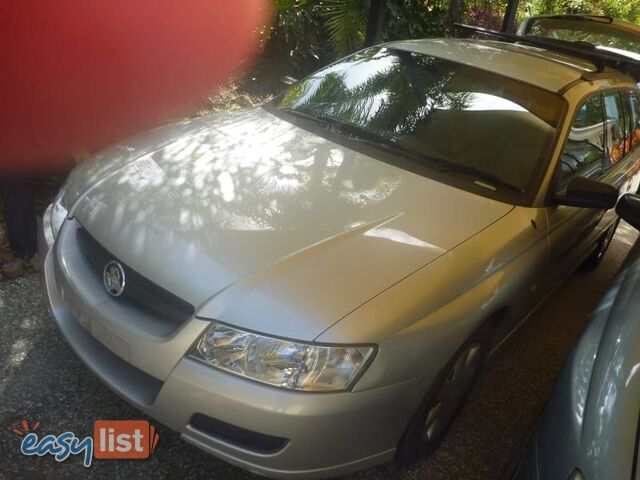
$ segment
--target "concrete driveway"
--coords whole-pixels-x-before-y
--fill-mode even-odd
[[[53,457],[24,457],[19,450],[21,438],[10,429],[22,420],[40,421],[42,434],[70,431],[81,437],[91,435],[95,419],[139,419],[144,417],[99,382],[75,356],[59,334],[41,299],[39,274],[13,281],[0,283],[0,454],[0,478],[203,478],[214,479],[259,478],[207,455],[182,441],[176,434],[158,425],[160,440],[154,455],[146,461],[96,460],[89,469],[83,467],[80,458],[71,458],[63,463],[57,463]],[[440,448],[430,457],[411,468],[400,471],[391,466],[384,466],[361,472],[350,477],[354,479],[469,479],[488,480],[508,478],[542,409],[565,357],[588,317],[608,287],[637,233],[623,222],[600,268],[592,272],[576,272],[502,348],[491,357],[469,399]]]

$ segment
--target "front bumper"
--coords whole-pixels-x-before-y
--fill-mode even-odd
[[[73,219],[65,223],[53,248],[44,241],[42,255],[45,260],[44,268],[47,297],[54,317],[62,333],[75,352],[105,384],[134,406],[180,433],[183,439],[228,462],[262,475],[283,478],[318,478],[337,475],[364,468],[390,460],[394,456],[396,445],[420,399],[421,388],[413,381],[376,389],[355,392],[315,394],[285,391],[256,383],[218,371],[184,356],[185,349],[166,371],[145,366],[166,363],[167,359],[153,358],[155,351],[147,349],[151,358],[135,358],[135,339],[130,340],[103,318],[111,307],[106,302],[116,303],[103,290],[86,293],[88,285],[78,285],[84,279],[81,271],[76,278],[69,278],[69,265],[74,263],[74,252],[61,245],[67,243]],[[267,451],[230,441],[224,436],[205,431],[192,421],[198,413],[239,429],[285,440],[276,450]],[[194,317],[183,327],[167,336],[166,345],[178,341],[183,349],[187,341],[179,338],[186,335],[192,344],[209,322]],[[128,323],[136,322],[136,313],[132,311],[127,318]]]

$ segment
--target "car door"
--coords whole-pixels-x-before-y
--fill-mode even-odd
[[[640,168],[640,100],[637,91],[631,90],[607,93],[604,98],[607,115],[607,145],[610,168],[601,180],[618,187],[620,195],[631,192],[637,192],[640,184],[640,176],[638,172]],[[611,210],[606,212],[604,224],[617,218],[615,212]]]
[[[636,192],[640,191],[640,95],[640,91],[634,90],[629,90],[622,93],[622,96],[628,116],[629,127],[627,137],[628,160],[624,161],[629,164],[626,171],[627,181],[630,182],[627,191]]]
[[[571,179],[578,176],[594,179],[599,179],[605,176],[609,168],[605,112],[603,95],[599,93],[587,98],[578,109],[565,143],[557,169],[553,189],[558,193],[565,191]],[[550,272],[555,280],[560,280],[573,271],[594,246],[600,233],[599,225],[604,215],[604,211],[567,206],[555,206],[547,209],[549,230]]]
[[[581,176],[605,182],[618,188],[621,194],[638,189],[639,181],[638,171],[640,152],[640,104],[636,91],[626,90],[593,95],[585,100],[578,110],[564,148],[556,176],[555,190],[561,194],[573,176]],[[550,256],[551,269],[558,278],[568,275],[591,253],[607,230],[618,219],[613,209],[606,211],[565,206],[547,208],[549,228]]]

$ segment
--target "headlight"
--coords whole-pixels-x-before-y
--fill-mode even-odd
[[[581,471],[577,469],[573,471],[569,477],[568,480],[584,480],[584,477]]]
[[[50,216],[50,226],[52,234],[54,239],[56,238],[61,227],[64,221],[68,214],[67,210],[63,204],[63,199],[65,191],[65,186],[63,186],[58,193],[55,198],[52,204]]]
[[[279,387],[302,391],[339,391],[349,389],[368,363],[374,351],[373,346],[349,346],[341,345],[329,346],[301,343],[268,337],[240,330],[216,323],[212,323],[199,340],[191,355],[216,368],[257,381]]]

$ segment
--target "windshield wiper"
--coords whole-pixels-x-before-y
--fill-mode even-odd
[[[396,143],[381,136],[365,129],[353,123],[322,115],[312,114],[296,109],[289,108],[281,110],[287,113],[322,125],[338,133],[349,136],[354,139],[377,144],[389,146],[397,146]]]
[[[290,115],[295,116],[307,120],[312,121],[315,123],[319,123],[323,125],[327,125],[327,121],[320,117],[304,112],[304,111],[292,108],[282,108],[277,110],[284,112]]]
[[[355,140],[363,142],[377,147],[381,147],[387,150],[391,150],[395,153],[417,157],[416,153],[402,146],[393,140],[384,137],[361,127],[353,123],[344,121],[330,117],[318,115],[314,115],[295,109],[281,109],[287,113],[320,124],[333,131],[349,137]]]
[[[479,169],[470,165],[454,162],[445,158],[436,156],[421,154],[407,148],[391,139],[380,136],[351,124],[347,123],[343,125],[353,132],[353,135],[366,142],[386,149],[401,155],[407,156],[423,164],[427,163],[439,171],[444,171],[464,174],[468,176],[474,177],[478,180],[483,180],[493,185],[479,185],[487,187],[498,186],[515,192],[520,194],[524,193],[524,189],[506,181],[497,176]]]
[[[515,192],[520,194],[524,193],[524,189],[521,187],[506,181],[497,176],[479,169],[470,165],[448,161],[448,163],[441,165],[439,169],[454,172],[462,173],[490,183],[489,187],[494,186],[498,186]],[[482,183],[480,186],[484,186]]]
[[[524,189],[503,180],[497,176],[472,166],[451,161],[445,158],[429,155],[421,154],[410,149],[389,138],[384,137],[352,123],[330,117],[314,115],[295,109],[282,109],[287,113],[318,123],[354,139],[397,154],[409,157],[415,161],[433,167],[439,171],[459,173],[485,181],[493,185],[480,185],[488,188],[498,186],[520,194],[524,193]]]

